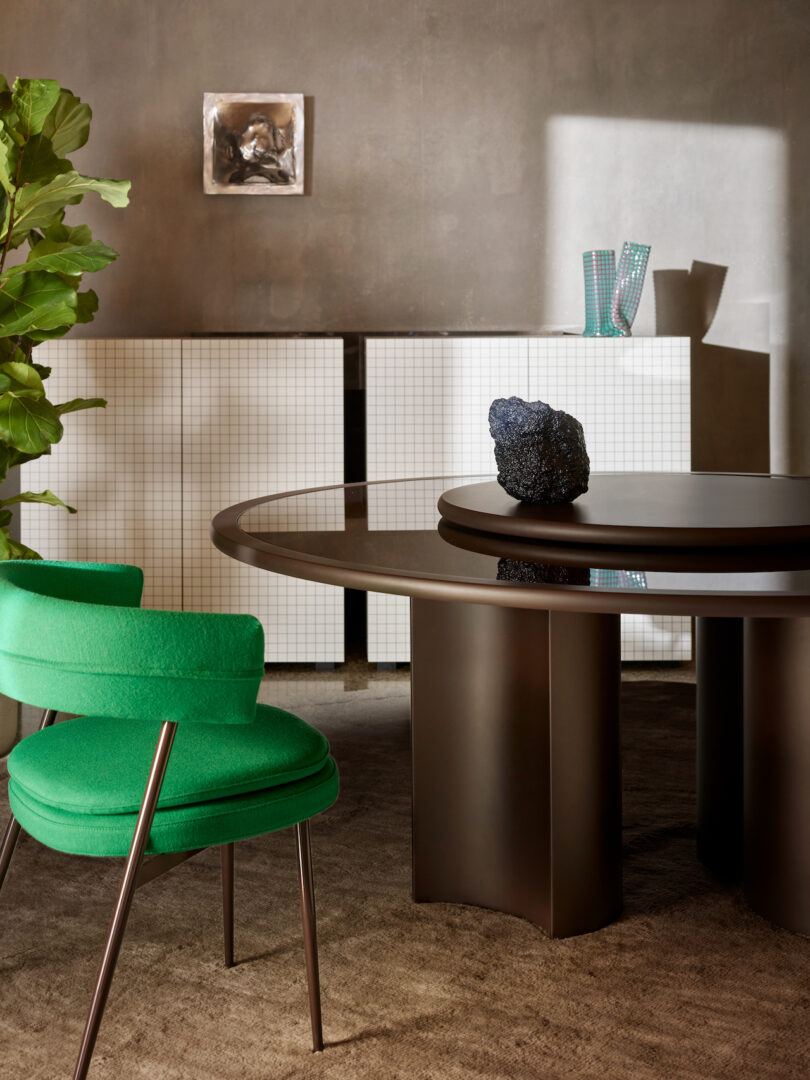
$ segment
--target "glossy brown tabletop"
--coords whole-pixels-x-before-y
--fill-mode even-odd
[[[558,508],[519,505],[488,478],[458,476],[327,487],[263,497],[228,508],[214,518],[211,537],[218,548],[240,561],[289,575],[358,589],[398,593],[414,597],[550,610],[740,616],[810,615],[810,479],[724,474],[627,474],[592,474],[590,490],[574,503]],[[646,571],[646,586],[615,586],[556,583],[546,567],[607,567],[633,572]],[[502,560],[539,564],[536,580],[507,580]],[[745,525],[746,506],[750,506],[751,527]]]

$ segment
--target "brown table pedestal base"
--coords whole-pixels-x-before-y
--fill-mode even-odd
[[[562,613],[440,601],[412,599],[413,887],[415,900],[469,903],[523,916],[558,938],[595,930],[614,920],[621,909],[621,789],[619,732],[619,615]]]
[[[741,880],[743,872],[743,618],[697,617],[696,623],[697,695],[697,853],[700,860],[719,876],[728,881]]]
[[[746,618],[744,631],[745,691],[744,803],[745,807],[745,894],[754,910],[784,928],[810,936],[810,730],[810,618]]]
[[[725,878],[744,878],[746,899],[756,912],[784,928],[810,935],[810,670],[810,618],[697,618],[698,855],[707,866]]]

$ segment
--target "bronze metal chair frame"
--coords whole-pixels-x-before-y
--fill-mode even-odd
[[[87,1075],[120,950],[135,890],[196,854],[199,850],[155,856],[144,862],[144,856],[177,727],[175,722],[164,722],[161,728],[106,941],[74,1073],[73,1080],[85,1080]],[[313,877],[311,855],[310,824],[307,820],[295,826],[302,922],[312,1036],[313,1052],[322,1051],[323,1043]],[[221,845],[224,946],[224,959],[227,967],[233,966],[234,868],[234,843]],[[3,884],[20,831],[20,824],[11,816],[0,847],[0,889]],[[51,709],[43,713],[40,730],[51,725],[58,714]]]
[[[0,887],[1,889],[19,836],[21,827],[15,818],[11,815],[0,844]],[[42,730],[52,725],[58,714],[56,710],[45,709],[43,712],[38,730]]]

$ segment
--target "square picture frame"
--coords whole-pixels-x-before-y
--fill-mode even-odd
[[[205,92],[203,107],[204,133],[203,187],[206,194],[223,195],[302,195],[304,191],[304,95],[291,93],[225,93]]]

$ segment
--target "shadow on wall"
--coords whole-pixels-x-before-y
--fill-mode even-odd
[[[770,356],[766,353],[705,343],[704,339],[716,316],[728,267],[693,260],[691,270],[654,270],[656,336],[688,336],[691,340],[691,392],[692,470],[700,471],[768,472],[770,468],[769,400]]]

